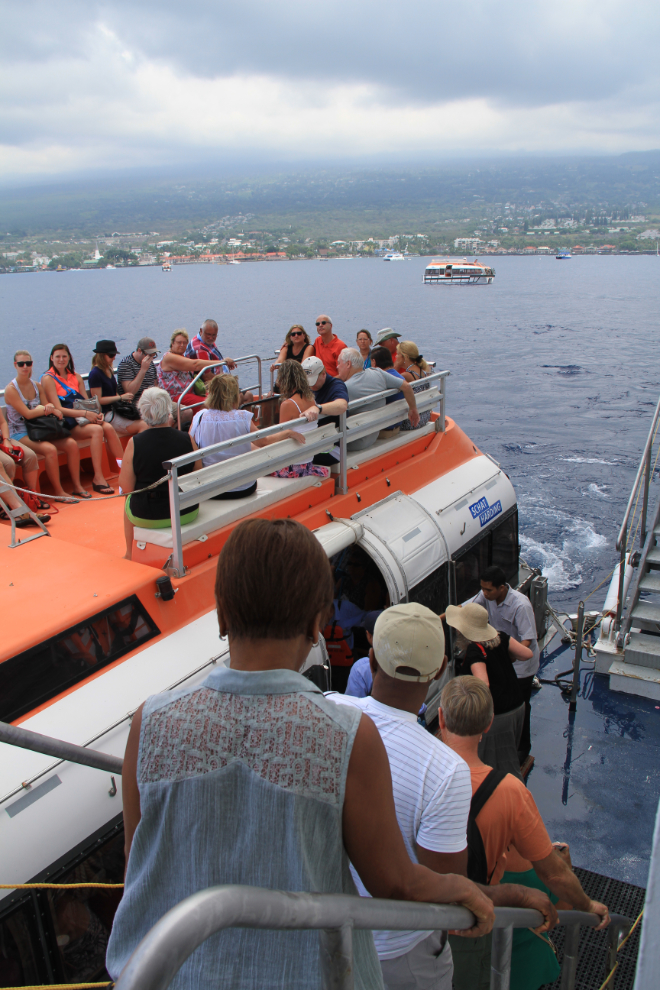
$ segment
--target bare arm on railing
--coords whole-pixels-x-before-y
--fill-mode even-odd
[[[569,903],[576,910],[584,911],[598,915],[601,919],[601,923],[596,930],[600,930],[608,925],[610,920],[607,905],[591,900],[583,890],[577,877],[573,872],[568,862],[556,848],[549,855],[540,861],[533,862],[534,869],[539,877],[559,900]]]
[[[290,429],[288,429],[267,437],[262,437],[252,442],[255,447],[264,447],[283,440],[292,439],[301,444],[306,443],[302,434]],[[252,419],[250,426],[250,433],[258,432],[258,428]]]
[[[491,931],[494,918],[492,903],[473,883],[464,877],[451,874],[440,875],[421,865],[412,863],[407,853],[396,817],[388,758],[380,736],[372,721],[363,714],[356,734],[348,768],[343,814],[344,843],[348,854],[369,893],[376,897],[438,903],[459,903],[474,912],[478,925],[461,935],[480,936]]]
[[[196,374],[205,368],[220,367],[224,362],[217,359],[212,360],[192,359],[168,351],[164,354],[160,365],[163,371],[184,371]]]

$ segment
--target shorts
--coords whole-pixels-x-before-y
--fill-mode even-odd
[[[12,442],[16,445],[21,447],[24,453],[23,459],[20,464],[23,473],[37,470],[38,466],[38,456],[32,449],[19,443],[16,439],[12,438]],[[17,465],[11,457],[0,450],[0,462],[9,476],[13,477],[14,470]]]
[[[143,528],[152,529],[171,528],[171,519],[169,516],[164,519],[143,519],[134,516],[130,510],[130,506],[131,496],[127,496],[125,506],[125,511],[128,518],[134,525]],[[196,507],[180,515],[180,522],[182,525],[192,522],[196,519],[199,512],[199,506]]]
[[[120,415],[106,412],[104,415],[104,420],[112,425],[118,435],[126,435],[128,428],[135,422],[140,422],[140,420],[134,420],[128,419]]]

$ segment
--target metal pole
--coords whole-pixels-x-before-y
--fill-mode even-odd
[[[573,677],[570,697],[569,712],[575,712],[579,687],[579,676],[580,664],[582,657],[582,647],[584,624],[584,602],[580,601],[578,608],[575,655],[573,665]]]
[[[172,464],[170,469],[169,490],[170,512],[173,545],[172,560],[172,568],[175,576],[180,577],[184,576],[185,572],[183,561],[179,494],[177,464]]]
[[[621,543],[620,552],[619,578],[616,615],[615,620],[615,626],[617,633],[621,627],[624,600],[624,590],[625,580],[626,558],[627,530],[627,522],[623,531],[623,538]]]
[[[644,472],[644,489],[640,529],[640,546],[643,546],[647,535],[646,530],[648,503],[650,476],[650,467],[651,451],[650,447],[646,455],[646,460]]]
[[[563,959],[561,974],[560,990],[574,990],[576,979],[578,956],[580,933],[580,929],[579,925],[566,925],[565,932]]]
[[[513,935],[513,925],[503,928],[493,929],[492,936],[490,990],[509,990],[510,982],[512,945]]]
[[[0,722],[0,741],[8,744],[83,765],[88,766],[115,774],[122,775],[123,759],[106,754],[12,725],[4,722]]]
[[[346,924],[339,929],[319,930],[321,982],[321,990],[354,990],[354,977],[352,935],[352,925]]]
[[[441,424],[440,428],[441,432],[445,432],[446,425],[445,420],[445,410],[446,388],[446,378],[442,378],[440,381],[440,424]]]
[[[339,494],[345,494],[348,492],[347,473],[347,413],[340,414],[339,421],[341,435],[339,443],[340,455],[340,470],[338,490]]]

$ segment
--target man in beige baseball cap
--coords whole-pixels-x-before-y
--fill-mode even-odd
[[[332,693],[328,696],[338,704],[353,704],[371,718],[380,734],[389,759],[397,819],[411,859],[441,874],[467,874],[467,821],[472,795],[470,772],[464,760],[418,723],[418,714],[426,698],[430,682],[441,677],[446,665],[444,633],[441,618],[425,606],[414,602],[394,606],[382,612],[375,623],[370,658],[373,681],[371,697],[359,698]],[[453,961],[446,932],[415,932],[373,931],[386,990],[415,990],[433,986],[435,990],[452,990]],[[556,915],[546,894],[512,884],[479,888],[498,905],[535,907],[547,918],[544,930],[556,921]],[[358,874],[352,873],[361,896],[368,894]]]

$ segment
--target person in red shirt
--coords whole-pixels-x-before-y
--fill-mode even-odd
[[[326,315],[320,315],[315,322],[319,334],[314,342],[314,356],[320,358],[323,363],[326,373],[334,377],[338,376],[337,365],[337,359],[341,351],[348,346],[333,333],[331,319]]]
[[[569,904],[573,909],[596,914],[601,918],[597,931],[609,925],[609,911],[604,904],[591,900],[584,891],[565,857],[554,847],[532,796],[520,779],[509,773],[501,781],[476,817],[475,822],[482,838],[487,864],[488,884],[499,884],[505,871],[510,848],[514,847],[518,854],[530,862],[539,878],[558,899]],[[465,760],[470,770],[473,796],[492,770],[478,758],[478,747],[482,734],[488,731],[493,721],[493,701],[488,687],[475,676],[459,676],[450,681],[443,690],[439,710],[439,735],[443,742]],[[473,941],[466,951],[463,941],[450,936],[454,963],[454,987],[458,990],[488,990],[490,983],[490,935]]]

